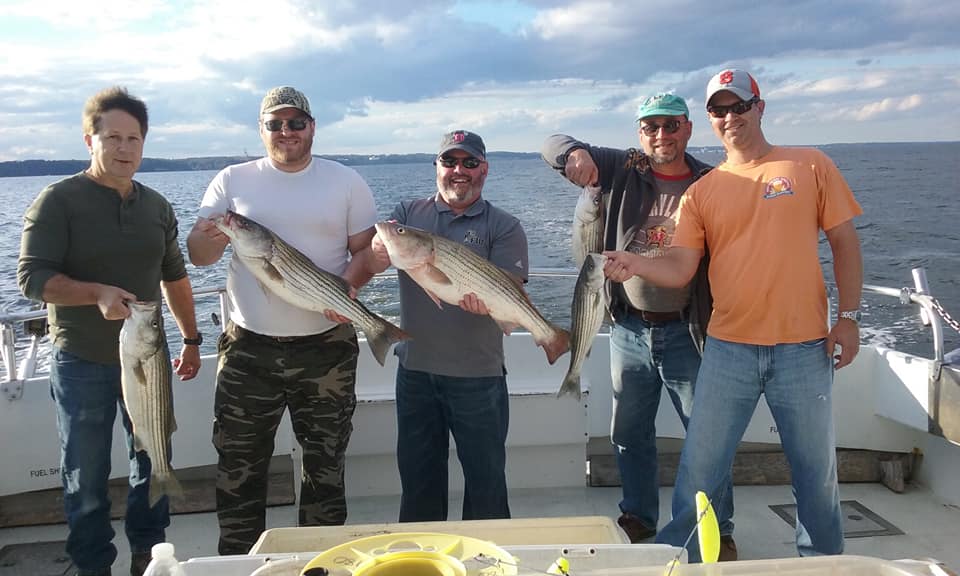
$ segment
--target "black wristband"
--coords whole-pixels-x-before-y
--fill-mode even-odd
[[[183,338],[183,343],[186,345],[194,345],[198,346],[202,344],[203,340],[203,336],[201,333],[197,333],[197,338]]]

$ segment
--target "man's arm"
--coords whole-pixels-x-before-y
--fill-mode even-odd
[[[119,320],[130,316],[130,311],[124,302],[137,300],[136,295],[115,286],[92,282],[83,282],[75,280],[63,274],[56,274],[45,283],[43,289],[42,300],[48,303],[66,306],[74,306],[97,305],[104,318],[108,320]]]
[[[187,244],[189,259],[195,266],[205,266],[213,264],[221,258],[229,241],[228,237],[214,225],[212,220],[202,217],[198,217],[197,221],[188,236]]]
[[[838,290],[838,305],[839,311],[859,310],[862,291],[862,257],[860,243],[852,219],[843,223],[825,231],[834,259],[834,275]],[[827,354],[836,359],[835,368],[839,369],[851,363],[859,351],[859,327],[856,321],[845,319],[838,319],[833,326],[827,338]],[[838,343],[841,347],[840,355],[834,356],[834,348]]]
[[[703,254],[703,250],[677,246],[672,246],[662,257],[650,258],[629,252],[623,251],[608,251],[603,253],[607,258],[604,268],[604,272],[608,279],[615,282],[622,283],[634,276],[639,276],[657,285],[668,287],[680,288],[688,285],[696,272]]]
[[[184,277],[178,280],[161,282],[161,286],[165,300],[184,338],[194,338],[198,336],[192,287],[188,277]],[[181,380],[188,380],[193,378],[197,375],[201,363],[198,345],[183,344],[178,358],[174,359],[174,367]]]
[[[366,284],[373,276],[371,261],[375,259],[371,249],[371,243],[376,231],[373,226],[361,232],[348,237],[348,249],[351,254],[351,259],[343,275],[350,285],[358,289]]]
[[[541,148],[541,156],[544,161],[571,182],[580,186],[598,186],[605,190],[610,189],[619,170],[624,168],[628,151],[617,149],[591,146],[565,134],[556,134],[546,138]]]

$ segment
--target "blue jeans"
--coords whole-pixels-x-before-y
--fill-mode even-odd
[[[126,411],[123,407],[119,365],[101,364],[85,360],[54,346],[50,377],[51,394],[55,402],[61,450],[61,473],[64,489],[64,505],[69,531],[65,549],[81,573],[107,570],[116,559],[117,551],[112,541],[115,534],[111,525],[108,480],[110,475],[113,428],[119,401],[130,461],[129,487],[125,520],[125,531],[132,552],[149,552],[154,544],[165,541],[165,529],[169,524],[168,498],[163,496],[151,510],[149,503],[150,462],[145,452],[136,453],[133,448],[132,426]]]
[[[506,451],[505,447],[509,418],[509,401],[505,376],[467,378],[438,375],[405,369],[400,365],[397,372],[396,391],[398,426],[397,455],[402,491],[399,521],[446,521],[448,509],[448,469],[449,435],[453,434],[464,475],[464,493],[462,519],[510,518],[505,473]]]
[[[682,320],[653,324],[629,315],[612,325],[610,337],[611,371],[613,386],[613,416],[611,426],[611,437],[621,477],[623,498],[620,503],[620,509],[635,516],[649,528],[656,529],[659,515],[659,488],[655,421],[661,397],[661,389],[665,387],[683,426],[687,427],[694,404],[694,394],[700,362],[700,355],[690,334],[688,323]],[[729,465],[723,483],[722,505],[716,506],[722,534],[733,534],[733,498]]]
[[[791,469],[793,491],[797,505],[796,545],[800,556],[842,553],[844,545],[837,475],[831,392],[834,371],[823,338],[803,343],[766,346],[732,343],[708,337],[698,383],[696,401],[682,454],[672,505],[672,520],[658,535],[656,541],[681,546],[696,523],[695,492],[701,490],[712,496],[722,491],[723,479],[730,468],[737,446],[755,410],[760,394],[764,394],[778,429],[785,454]],[[692,538],[688,550],[690,562],[700,561],[697,539]]]

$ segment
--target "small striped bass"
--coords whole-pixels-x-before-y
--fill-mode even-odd
[[[392,264],[397,268],[403,270],[440,305],[440,301],[457,306],[466,294],[473,293],[485,304],[491,317],[506,331],[516,326],[521,326],[529,331],[538,345],[544,348],[549,363],[553,364],[559,356],[568,350],[570,334],[545,319],[529,299],[516,280],[507,273],[466,246],[421,230],[392,222],[378,222],[376,226],[379,236],[386,246]]]
[[[571,245],[574,260],[578,266],[582,265],[589,253],[601,253],[603,249],[604,224],[602,216],[603,198],[599,187],[588,186],[583,188],[575,207],[572,230],[572,241]]]
[[[247,266],[264,288],[290,304],[308,310],[322,312],[329,309],[349,319],[363,331],[372,352],[379,363],[384,365],[387,354],[392,344],[410,337],[399,328],[368,309],[359,301],[350,297],[350,284],[341,277],[320,268],[301,252],[267,228],[247,217],[229,210],[225,215],[212,218],[215,225],[229,237],[235,253]]]
[[[164,494],[182,496],[182,489],[170,466],[170,439],[177,426],[174,417],[172,391],[172,367],[163,327],[160,301],[146,302],[129,302],[130,316],[124,320],[119,337],[119,349],[121,364],[121,384],[124,404],[132,425],[135,451],[146,451],[151,463],[151,473],[149,499],[151,508]]]
[[[575,286],[571,312],[571,350],[570,365],[557,395],[559,397],[569,393],[579,398],[581,394],[580,376],[583,364],[591,349],[593,341],[603,321],[605,313],[603,288],[605,280],[604,269],[606,257],[601,254],[587,254],[582,266]]]

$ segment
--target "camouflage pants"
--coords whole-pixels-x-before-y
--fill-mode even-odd
[[[343,525],[346,519],[346,503],[344,489],[344,455],[352,430],[352,416],[356,405],[355,384],[358,350],[356,333],[351,324],[341,325],[321,334],[284,341],[250,332],[230,323],[218,342],[219,360],[214,409],[213,443],[219,455],[216,485],[216,498],[220,535],[219,554],[246,554],[265,528],[268,470],[274,447],[274,439],[285,408],[289,408],[294,432],[304,454],[299,515],[299,525]]]

